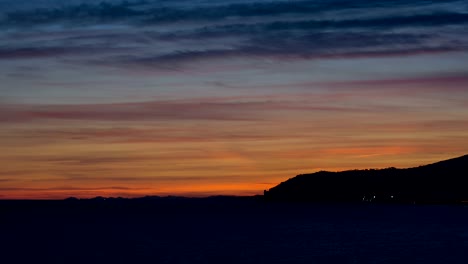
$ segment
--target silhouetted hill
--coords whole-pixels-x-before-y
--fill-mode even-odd
[[[455,203],[468,201],[468,155],[415,168],[402,169],[390,168],[385,169],[355,170],[339,172],[332,172],[322,171],[311,174],[298,175],[266,191],[264,196],[266,200],[281,201],[311,201],[334,202],[348,202],[367,201],[378,202]]]

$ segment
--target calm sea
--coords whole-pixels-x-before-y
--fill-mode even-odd
[[[206,201],[202,202],[184,201],[116,203],[111,205],[103,203],[29,203],[12,205],[5,202],[0,202],[0,263],[263,263],[453,263],[468,264],[468,206],[424,205],[326,204],[273,204],[258,202]]]

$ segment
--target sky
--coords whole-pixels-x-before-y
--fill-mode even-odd
[[[249,0],[162,0],[150,1],[38,0],[32,1],[0,0],[0,199],[56,199],[68,197],[171,195],[197,196],[258,194],[298,174],[327,170],[334,171],[354,169],[416,166],[468,154],[468,1],[344,0],[280,1]]]

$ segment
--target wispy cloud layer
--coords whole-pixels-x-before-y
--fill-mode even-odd
[[[51,1],[49,5],[33,8],[4,11],[2,26],[9,32],[0,37],[8,40],[0,51],[0,60],[35,58],[65,59],[72,58],[101,65],[128,66],[128,64],[163,68],[167,64],[181,64],[195,60],[209,60],[214,58],[247,57],[255,56],[259,57],[280,58],[287,56],[306,59],[324,56],[397,56],[421,52],[466,50],[468,46],[467,37],[468,11],[459,1],[450,1],[443,4],[431,1],[402,2],[398,1],[381,1],[374,3],[367,1],[311,1],[235,2],[193,4],[181,1],[172,4],[165,1],[146,2],[112,1],[97,3],[85,2],[66,5]],[[45,32],[38,36],[34,30]]]

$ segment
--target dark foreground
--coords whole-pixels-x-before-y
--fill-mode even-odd
[[[0,201],[0,263],[326,263],[468,263],[468,207],[461,205],[454,206],[444,205],[325,204],[268,203],[258,200],[223,198],[208,199],[173,199],[105,201]]]

